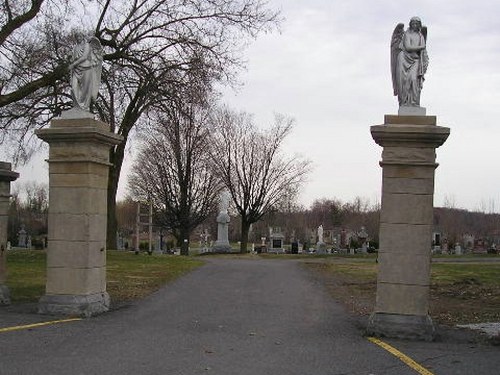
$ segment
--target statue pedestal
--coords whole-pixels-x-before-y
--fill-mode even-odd
[[[0,305],[6,305],[10,304],[10,293],[8,288],[5,284],[6,280],[6,264],[8,220],[8,214],[10,203],[10,190],[11,182],[15,180],[19,177],[19,174],[11,170],[11,164],[6,162],[0,162]]]
[[[316,243],[316,254],[327,254],[327,247],[325,242],[321,241]]]
[[[107,311],[109,307],[109,297],[106,291],[106,247],[107,197],[109,161],[109,149],[122,141],[122,137],[110,132],[108,125],[88,117],[76,118],[63,118],[52,120],[50,128],[36,131],[36,135],[50,145],[49,158],[49,200],[47,270],[46,295],[39,300],[39,313],[54,314],[77,315],[87,317]]]
[[[429,298],[431,242],[433,214],[434,176],[437,165],[435,149],[444,143],[450,132],[449,128],[436,126],[436,116],[401,116],[385,115],[385,125],[371,126],[371,134],[376,143],[383,147],[382,160],[380,164],[383,169],[382,197],[379,241],[377,291],[375,311],[370,317],[367,331],[370,335],[411,339],[433,340],[435,331],[432,321],[428,314]]]

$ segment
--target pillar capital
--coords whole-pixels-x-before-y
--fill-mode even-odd
[[[371,126],[371,133],[374,140],[377,144],[383,147],[402,147],[425,148],[438,148],[447,140],[451,130],[447,127],[437,126],[437,121],[436,116],[406,116],[386,115],[384,124]]]

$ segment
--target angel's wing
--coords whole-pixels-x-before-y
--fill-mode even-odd
[[[101,60],[102,63],[103,55],[103,51],[102,46],[98,38],[94,37],[93,37],[89,39],[89,43],[90,47],[92,50],[92,59],[95,60]],[[92,61],[95,62],[99,62],[97,61]]]
[[[391,71],[393,86],[394,95],[397,96],[396,72],[397,60],[398,55],[400,51],[400,45],[404,32],[404,23],[399,23],[395,28],[392,35],[390,48],[391,52]]]
[[[100,42],[95,36],[89,39],[89,44],[92,51],[91,56],[92,64],[94,72],[93,76],[92,89],[92,98],[95,100],[97,97],[101,80],[101,76],[103,56],[103,51],[102,46]]]
[[[425,41],[427,42],[427,28],[426,26],[422,26],[421,28],[421,32],[423,36]]]

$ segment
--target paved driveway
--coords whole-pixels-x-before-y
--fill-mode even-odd
[[[401,375],[418,373],[393,355],[363,337],[359,321],[347,314],[343,307],[333,301],[318,282],[296,261],[266,260],[210,259],[206,265],[183,277],[144,300],[95,318],[81,321],[47,326],[34,329],[0,333],[0,375],[59,374],[166,374],[170,375],[187,374],[267,375],[286,374],[315,375],[330,374]],[[500,374],[500,348],[471,343],[466,340],[453,340],[445,337],[443,341],[435,343],[418,343],[391,341],[390,343],[436,374]],[[19,315],[0,310],[1,325],[10,324]]]

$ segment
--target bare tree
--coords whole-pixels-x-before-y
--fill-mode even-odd
[[[143,146],[135,163],[129,182],[133,195],[139,199],[150,200],[153,204],[161,225],[171,229],[173,234],[181,248],[181,255],[188,255],[189,239],[194,229],[206,220],[216,203],[219,190],[218,181],[210,168],[208,147],[209,143],[209,129],[207,125],[209,113],[209,107],[191,103],[174,102],[155,117],[156,126],[151,134],[145,137]]]
[[[241,252],[247,252],[247,248],[250,225],[258,221],[265,215],[278,207],[283,200],[287,199],[297,191],[309,171],[310,163],[296,156],[292,157],[287,157],[282,154],[281,147],[285,138],[292,130],[293,120],[280,115],[276,115],[274,125],[266,131],[260,130],[253,124],[251,116],[245,113],[234,113],[227,109],[219,111],[214,120],[216,133],[212,149],[212,158],[215,170],[230,193],[236,210],[241,217]]]
[[[46,126],[50,119],[71,105],[67,87],[67,70],[70,47],[80,38],[89,34],[96,34],[104,48],[103,89],[96,105],[96,110],[102,120],[110,124],[110,130],[123,136],[125,140],[110,151],[110,158],[114,168],[110,168],[108,196],[108,247],[113,247],[116,242],[116,194],[127,141],[136,125],[143,121],[148,112],[162,106],[162,101],[169,100],[178,87],[186,84],[186,75],[191,81],[194,74],[205,82],[231,83],[243,64],[241,52],[248,40],[275,27],[278,21],[278,13],[267,9],[267,0],[147,0],[126,2],[109,0],[70,2],[58,0],[32,1],[34,10],[30,12],[29,1],[20,0],[16,8],[19,14],[28,14],[27,21],[9,34],[5,31],[5,39],[0,45],[0,55],[3,65],[0,76],[0,125],[3,129],[2,135],[10,134],[16,145],[16,159],[27,160],[33,151],[33,128]],[[94,30],[69,30],[69,25],[78,23],[79,14],[68,3],[81,8],[86,7],[88,13],[97,14]],[[1,26],[9,25],[9,17],[5,17]],[[13,9],[14,2],[6,1],[7,5]],[[65,18],[69,18],[77,22],[68,22]]]

